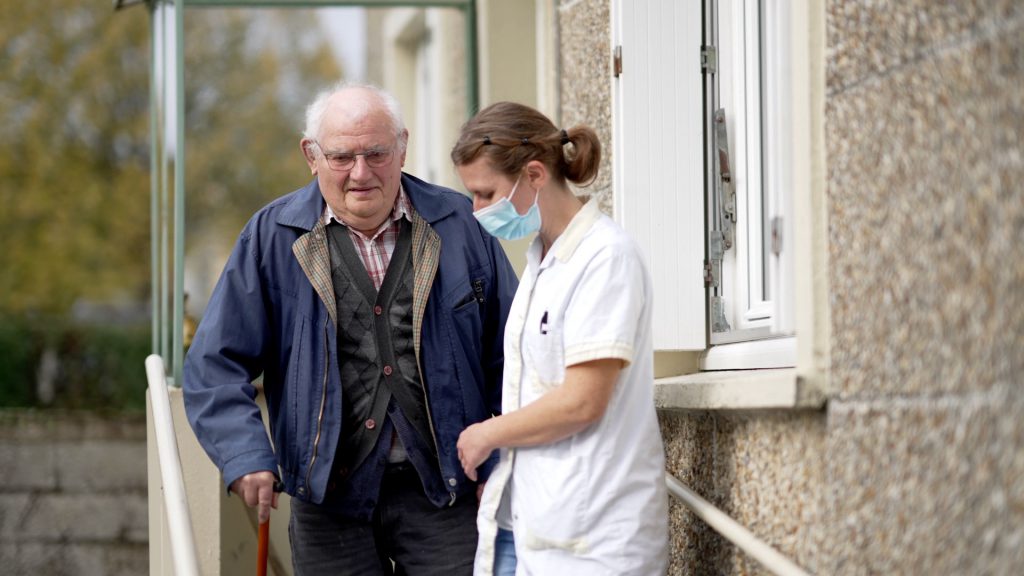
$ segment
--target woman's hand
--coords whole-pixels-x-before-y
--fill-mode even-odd
[[[604,358],[573,365],[567,368],[564,382],[527,406],[467,427],[460,435],[457,445],[459,459],[465,473],[470,480],[477,481],[477,467],[486,460],[493,450],[500,447],[517,448],[547,444],[558,441],[582,430],[602,419],[607,409],[624,362],[617,358]]]
[[[487,423],[494,419],[471,425],[461,433],[457,443],[458,456],[466,476],[473,481],[477,481],[477,467],[487,459],[496,447],[491,442],[487,430]]]

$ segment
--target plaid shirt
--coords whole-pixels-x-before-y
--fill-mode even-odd
[[[323,217],[325,225],[330,225],[333,220],[346,227],[355,248],[367,272],[375,287],[379,291],[383,281],[401,229],[400,220],[404,217],[411,221],[411,207],[407,196],[400,186],[398,195],[390,217],[369,237],[355,229],[348,227],[346,223],[336,216],[330,206],[326,206]]]

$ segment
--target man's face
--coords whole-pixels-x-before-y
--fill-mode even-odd
[[[373,233],[390,214],[398,194],[401,172],[405,159],[405,144],[407,133],[397,138],[391,120],[380,102],[362,91],[347,91],[336,95],[330,102],[315,145],[309,139],[302,142],[307,162],[313,174],[317,176],[322,195],[335,214],[348,225],[365,233]],[[337,169],[351,154],[356,154],[352,167]],[[381,152],[390,152],[389,156],[381,156]]]

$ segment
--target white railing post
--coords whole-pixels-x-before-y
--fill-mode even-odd
[[[154,353],[146,358],[145,363],[151,402],[165,508],[168,521],[174,569],[177,576],[199,576],[198,562],[176,439],[167,390],[167,383],[163,359]]]
[[[733,519],[684,485],[671,474],[666,472],[665,477],[669,492],[678,499],[698,517],[744,552],[752,557],[776,576],[809,576],[809,574],[785,556],[760,539]]]

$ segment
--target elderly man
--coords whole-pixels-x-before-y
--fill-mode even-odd
[[[221,471],[227,486],[266,519],[280,489],[291,495],[290,535],[295,574],[471,574],[476,541],[476,483],[464,476],[455,446],[460,431],[499,412],[503,362],[501,337],[518,280],[498,243],[475,222],[470,198],[402,173],[408,138],[395,98],[372,86],[341,85],[320,95],[308,108],[301,148],[314,178],[307,186],[277,199],[256,213],[244,228],[218,282],[185,361],[184,388],[186,411],[199,441]],[[273,443],[264,430],[252,382],[262,374]]]

